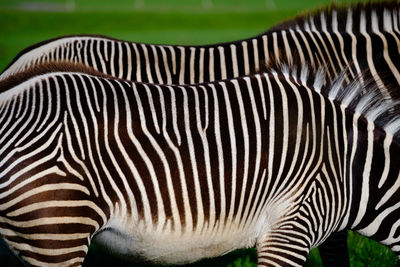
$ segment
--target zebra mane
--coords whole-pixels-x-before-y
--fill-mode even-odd
[[[364,117],[367,121],[372,122],[386,133],[399,138],[400,136],[400,99],[398,95],[399,93],[395,87],[386,87],[381,84],[377,85],[371,73],[367,70],[363,71],[359,76],[353,79],[346,85],[345,80],[347,69],[338,76],[338,77],[331,85],[323,89],[321,93],[326,96],[331,100],[338,103],[343,107],[359,115]]]
[[[0,93],[10,89],[27,80],[36,76],[52,72],[75,72],[84,73],[97,76],[104,77],[111,77],[116,80],[116,78],[95,70],[92,68],[80,63],[60,62],[47,62],[30,68],[22,72],[20,72],[10,76],[3,80],[0,80]]]
[[[375,2],[344,4],[339,5],[334,2],[327,6],[312,11],[301,13],[294,19],[290,19],[271,28],[268,32],[288,29],[290,28],[294,29],[323,31],[344,32],[351,30],[354,33],[359,33],[361,25],[368,32],[380,29],[390,31],[394,29],[398,30],[400,27],[399,23],[400,9],[400,2],[394,1],[388,2]],[[352,18],[349,23],[348,18]],[[352,28],[348,28],[350,24]]]
[[[291,80],[301,85],[305,85],[310,88],[349,111],[357,114],[364,118],[368,121],[373,123],[387,133],[400,139],[400,91],[394,86],[390,85],[389,87],[382,84],[377,85],[372,75],[369,70],[362,71],[356,78],[352,78],[349,83],[345,80],[349,75],[350,66],[340,73],[334,81],[330,82],[327,78],[325,69],[321,67],[315,68],[309,65],[302,63],[290,63],[274,60],[262,67],[261,72],[282,75],[287,79]],[[380,73],[383,77],[385,75]]]

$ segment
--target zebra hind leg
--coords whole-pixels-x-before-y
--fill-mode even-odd
[[[330,237],[322,244],[319,247],[319,252],[324,266],[335,266],[342,267],[350,266],[349,259],[347,243],[347,231],[339,231],[341,232],[332,233]]]
[[[303,266],[306,261],[308,254],[310,250],[310,246],[307,241],[307,238],[299,232],[293,231],[293,228],[288,228],[282,227],[282,228],[273,230],[262,238],[258,243],[257,241],[258,266]]]
[[[24,192],[17,191],[9,193],[6,198],[0,200],[2,209],[0,213],[0,233],[10,248],[26,262],[34,266],[81,266],[87,253],[91,235],[101,227],[104,220],[100,214],[99,208],[91,201],[86,191],[71,183],[62,183],[57,180],[66,178],[55,174],[48,174],[39,180],[45,182],[44,185],[36,187],[43,191],[36,190],[35,194],[31,194],[32,189],[23,187]],[[72,182],[75,177],[66,177]]]

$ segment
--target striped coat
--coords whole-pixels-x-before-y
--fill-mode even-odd
[[[383,99],[372,86],[360,86],[358,81],[345,86],[343,74],[335,84],[325,87],[323,72],[308,76],[307,68],[291,69],[283,67],[283,71],[273,71],[258,75],[196,86],[167,86],[136,83],[74,72],[56,72],[35,76],[0,94],[0,232],[12,248],[32,265],[81,265],[92,240],[106,244],[121,254],[132,255],[161,263],[183,263],[216,256],[237,248],[257,246],[259,265],[303,265],[310,249],[318,245],[333,232],[351,228],[386,244],[397,252],[396,226],[397,215],[396,188],[399,171],[397,161],[399,119],[393,112],[399,104]],[[300,71],[298,77],[292,70]],[[383,193],[383,198],[375,198]]]

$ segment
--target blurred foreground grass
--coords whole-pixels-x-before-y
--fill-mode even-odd
[[[100,2],[85,0],[72,1],[81,4],[74,12],[61,12],[27,11],[11,8],[27,1],[19,0],[0,0],[0,70],[1,72],[20,50],[28,46],[47,39],[63,35],[78,34],[99,34],[106,35],[116,38],[138,42],[166,44],[202,44],[222,42],[246,38],[260,33],[266,30],[271,26],[282,21],[293,17],[298,11],[320,4],[324,0],[314,0],[306,2],[298,1],[294,4],[288,0],[278,2],[272,9],[258,8],[255,3],[265,0],[258,0],[253,3],[253,8],[233,9],[225,10],[221,8],[211,9],[206,11],[196,10],[196,6],[188,9],[179,9],[178,0],[171,1],[175,8],[165,11],[158,6],[153,10],[151,3],[161,2],[157,0],[145,0],[149,5],[145,8],[134,10],[133,5],[125,8],[117,3],[127,1],[117,0],[112,7],[104,3],[114,1],[102,0]],[[351,266],[396,266],[396,256],[387,248],[377,243],[350,232],[348,241]],[[249,250],[239,250],[219,258],[211,260],[207,260],[191,265],[191,267],[210,266],[256,266],[256,256],[255,249]],[[92,246],[84,266],[132,266],[129,262],[112,257],[99,247]],[[305,266],[322,266],[318,251],[313,249]],[[54,0],[50,2],[66,2],[59,0]],[[245,3],[237,0],[233,2]],[[226,4],[228,0],[222,0]]]

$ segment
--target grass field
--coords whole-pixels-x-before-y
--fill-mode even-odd
[[[201,44],[221,42],[246,38],[265,31],[271,26],[283,20],[291,18],[301,10],[318,7],[327,2],[322,0],[300,1],[280,0],[282,1],[266,0],[245,1],[241,0],[198,0],[194,1],[174,0],[169,1],[167,6],[165,0],[100,0],[96,1],[84,0],[58,0],[37,2],[20,0],[0,0],[0,72],[20,50],[32,44],[46,39],[68,34],[102,34],[117,38],[139,42],[170,44]],[[351,266],[394,266],[396,262],[396,257],[389,249],[351,232],[348,239]],[[190,266],[233,266],[256,266],[256,254],[254,249],[237,251],[217,259],[204,261]],[[126,261],[113,259],[99,247],[91,247],[85,266],[113,265],[118,266],[130,266]],[[318,250],[312,250],[306,266],[321,266]]]

